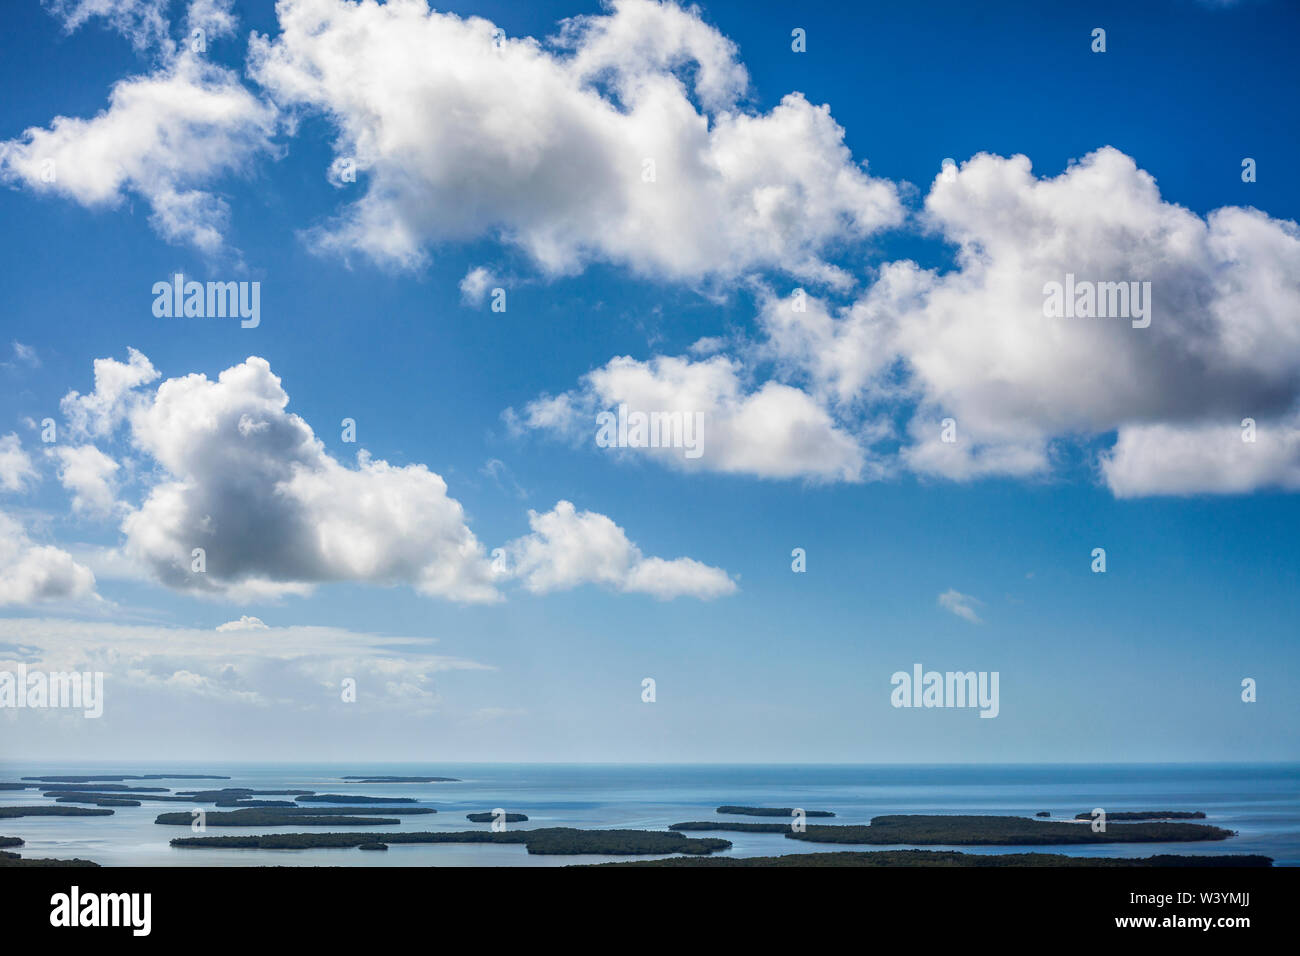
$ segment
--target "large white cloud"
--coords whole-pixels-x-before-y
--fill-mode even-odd
[[[1300,419],[1293,417],[1256,425],[1251,441],[1251,429],[1232,424],[1188,425],[1142,425],[1121,427],[1115,445],[1102,455],[1101,468],[1107,485],[1118,498],[1160,494],[1245,493],[1270,486],[1288,491],[1300,491]]]
[[[706,599],[734,593],[737,586],[725,571],[689,558],[665,559],[645,556],[627,537],[625,531],[606,516],[588,511],[578,512],[571,502],[561,501],[547,513],[528,512],[532,533],[508,544],[506,551],[511,565],[510,573],[520,578],[527,589],[537,594],[570,589],[585,583],[596,583],[618,591],[649,594],[664,600],[686,595]]]
[[[675,446],[611,448],[610,453],[648,455],[674,467],[756,475],[769,478],[806,478],[816,480],[859,480],[866,463],[857,439],[837,426],[828,412],[805,392],[773,380],[751,389],[743,382],[740,362],[720,355],[701,361],[660,355],[645,363],[624,355],[587,374],[577,389],[530,402],[520,414],[508,413],[508,418],[518,426],[549,431],[597,446],[597,415],[626,405],[628,413],[665,413],[699,417],[697,455],[682,442]]]
[[[566,20],[552,39],[507,38],[488,20],[431,11],[424,1],[279,0],[279,34],[251,39],[248,73],[271,97],[264,101],[183,45],[160,39],[156,72],[120,81],[105,112],[92,120],[59,119],[0,146],[0,176],[96,205],[142,194],[166,236],[218,249],[226,209],[208,184],[270,149],[281,113],[323,115],[336,131],[335,182],[347,167],[360,171],[356,200],[312,235],[320,246],[407,268],[422,264],[439,242],[495,237],[522,250],[548,275],[572,272],[595,260],[621,264],[640,274],[709,285],[756,273],[785,273],[830,295],[799,310],[771,295],[760,304],[760,337],[733,357],[613,359],[570,391],[529,404],[523,422],[580,436],[590,415],[621,401],[707,413],[711,452],[698,461],[655,448],[649,452],[674,465],[772,477],[859,480],[904,468],[953,479],[1048,475],[1065,443],[1119,437],[1098,468],[1116,495],[1243,490],[1296,483],[1300,355],[1300,229],[1255,209],[1226,207],[1201,216],[1161,197],[1153,177],[1117,149],[1101,148],[1055,177],[1035,177],[1028,158],[979,155],[933,182],[922,221],[957,250],[955,269],[926,269],[908,261],[883,264],[864,293],[842,300],[854,281],[832,261],[832,252],[903,220],[896,189],[855,164],[829,111],[794,93],[765,113],[746,107],[748,79],[736,46],[691,9],[652,0],[614,0],[603,14]],[[1137,329],[1124,319],[1054,319],[1043,315],[1044,284],[1066,278],[1151,284],[1151,324]],[[162,6],[149,0],[51,0],[70,28],[99,15],[141,43],[169,31]],[[229,36],[235,23],[227,0],[201,0],[189,6],[186,25]],[[123,414],[109,384],[100,409],[83,399],[73,425],[89,433]],[[1260,443],[1226,454],[1216,440],[1245,416],[1260,422]],[[461,285],[468,302],[480,301],[491,273],[479,267]],[[1167,453],[1183,463],[1177,475],[1156,460]]]
[[[411,586],[423,594],[469,603],[500,600],[500,587],[516,579],[537,592],[592,582],[608,584],[607,567],[620,567],[618,589],[666,598],[681,595],[711,598],[735,589],[725,572],[684,557],[672,561],[643,556],[608,517],[587,511],[578,516],[575,533],[559,534],[567,502],[543,517],[532,513],[533,533],[506,546],[516,557],[515,568],[494,567],[442,478],[420,463],[397,467],[359,450],[354,467],[332,458],[305,420],[288,411],[289,396],[265,359],[254,356],[220,373],[215,381],[200,373],[168,379],[147,390],[158,374],[144,354],[131,350],[129,363],[104,358],[95,362],[96,388],[89,396],[70,393],[62,404],[79,433],[112,440],[123,422],[129,423],[129,449],[123,461],[140,476],[155,476],[138,505],[120,500],[116,472],[122,465],[92,444],[62,447],[50,452],[60,463],[60,479],[74,495],[74,511],[92,516],[123,512],[121,548],[90,549],[86,556],[108,577],[150,578],[177,589],[238,600],[308,594],[317,584],[334,581]],[[615,554],[577,532],[612,528],[620,541]],[[586,548],[605,560],[592,566],[575,557]]]
[[[733,275],[764,267],[831,280],[844,279],[818,257],[824,246],[840,238],[865,235],[902,220],[895,189],[855,165],[829,112],[793,93],[767,114],[748,113],[735,105],[748,80],[733,45],[691,11],[649,0],[614,0],[608,14],[569,20],[555,45],[514,37],[499,42],[492,22],[431,11],[419,0],[379,4],[321,0],[280,0],[278,37],[253,37],[250,74],[286,108],[324,112],[338,128],[337,153],[363,174],[364,195],[315,237],[324,248],[361,251],[375,260],[409,268],[423,262],[432,243],[494,234],[522,248],[547,273],[572,272],[594,258],[623,264],[640,273],[683,279]],[[653,182],[647,182],[647,160],[653,160]]]
[[[1296,413],[1300,384],[1300,229],[1252,208],[1225,207],[1203,217],[1162,199],[1153,178],[1120,151],[1105,147],[1052,178],[1036,178],[1027,158],[979,155],[948,176],[938,176],[925,203],[925,222],[956,247],[956,268],[943,273],[906,262],[888,263],[865,294],[843,306],[800,295],[765,300],[759,316],[764,338],[756,352],[848,420],[875,407],[901,410],[911,419],[897,437],[899,461],[916,472],[958,479],[1049,474],[1059,443],[1118,434],[1118,443],[1101,462],[1103,476],[1117,494],[1237,492],[1268,485],[1295,487],[1300,461]],[[1150,324],[1136,314],[1126,318],[1050,318],[1044,315],[1045,285],[1074,281],[1150,283]],[[1259,442],[1241,443],[1239,423],[1244,416],[1259,420]]]
[[[1027,421],[1046,430],[1105,430],[1135,420],[1191,419],[1252,409],[1261,414],[1283,411],[1294,401],[1300,367],[1300,237],[1295,224],[1271,219],[1256,210],[1227,207],[1204,219],[1160,197],[1154,179],[1118,150],[1103,148],[1052,179],[1035,179],[1027,158],[980,155],[966,164],[950,183],[939,177],[926,203],[927,217],[945,237],[959,244],[960,269],[937,279],[923,306],[900,317],[894,339],[931,400],[959,408],[973,428]],[[1093,281],[1149,281],[1152,285],[1152,325],[1139,329],[1123,319],[1054,319],[1043,316],[1045,282],[1063,281],[1067,274]]]
[[[1300,229],[1253,209],[1225,207],[1203,218],[1161,198],[1153,178],[1122,153],[1109,148],[1096,151],[1055,178],[1036,179],[1025,157],[976,156],[950,181],[940,176],[925,203],[928,220],[958,247],[959,270],[932,278],[933,287],[918,307],[901,311],[890,334],[896,352],[906,360],[924,405],[913,428],[923,434],[912,462],[922,469],[962,476],[979,456],[1003,461],[1007,473],[1022,472],[1035,461],[1047,468],[1046,446],[1054,438],[1120,431],[1119,460],[1159,437],[1187,447],[1215,442],[1214,434],[1248,416],[1270,424],[1279,449],[1295,449],[1293,417],[1300,384]],[[1094,282],[1150,282],[1150,326],[1123,318],[1045,318],[1044,285],[1067,277]],[[1240,491],[1278,480],[1280,473],[1248,455],[1220,455],[1206,447],[1199,459],[1219,459],[1195,476],[1145,483],[1146,492]],[[935,442],[938,425],[919,424],[944,414],[955,417],[961,437],[945,456]]]
[[[840,481],[888,474],[899,464],[918,473],[962,480],[988,476],[1033,476],[1051,473],[1063,443],[1119,437],[1097,464],[1116,495],[1245,491],[1267,486],[1300,487],[1300,227],[1251,208],[1225,207],[1203,217],[1162,199],[1153,178],[1118,150],[1105,147],[1053,178],[1037,179],[1023,155],[1007,159],[983,154],[936,180],[924,206],[927,226],[956,246],[956,268],[940,273],[907,261],[884,264],[863,294],[845,304],[800,292],[760,298],[759,339],[702,362],[659,356],[644,362],[619,357],[585,377],[579,388],[530,403],[518,421],[533,428],[594,435],[593,412],[626,401],[633,409],[699,409],[709,414],[704,455],[692,463],[675,450],[644,449],[672,464],[774,477],[814,476]],[[1052,318],[1044,313],[1048,283],[1149,283],[1149,300],[1123,317]],[[1258,420],[1258,440],[1241,442],[1241,419]]]
[[[286,410],[289,397],[264,359],[253,356],[211,380],[199,373],[163,381],[151,401],[131,414],[131,442],[163,467],[168,475],[123,522],[127,551],[169,585],[206,592],[271,596],[283,593],[303,593],[319,581],[356,580],[382,585],[410,584],[422,592],[461,601],[490,601],[499,597],[483,547],[467,527],[461,504],[448,496],[445,481],[422,465],[394,466],[360,452],[355,468],[346,467],[329,455],[306,422]],[[196,574],[191,556],[194,548],[203,548],[207,570]]]
[[[617,263],[645,275],[714,283],[765,268],[844,286],[851,277],[822,258],[826,248],[902,222],[896,187],[855,163],[829,110],[793,92],[767,113],[743,107],[749,79],[733,43],[702,20],[698,10],[655,0],[612,0],[606,13],[565,20],[553,39],[508,38],[488,20],[431,11],[423,0],[353,3],[346,0],[280,0],[279,34],[251,37],[249,76],[291,114],[320,112],[337,128],[335,184],[360,171],[362,196],[312,235],[320,248],[361,252],[380,263],[415,268],[438,242],[492,236],[522,248],[546,274],[571,273],[596,260]],[[61,116],[0,145],[0,178],[92,206],[116,205],[132,194],[149,203],[153,223],[166,239],[214,253],[222,248],[230,210],[213,186],[276,149],[273,136],[296,125],[190,42],[198,28],[209,41],[235,33],[230,0],[196,0],[187,6],[183,40],[172,39],[166,4],[152,0],[48,0],[70,30],[100,17],[157,58],[151,73],[119,80],[104,111],[89,120]]]
[[[141,46],[160,45],[160,61],[151,73],[123,78],[112,87],[107,107],[92,119],[56,116],[47,128],[31,127],[17,138],[0,143],[0,178],[46,194],[62,196],[90,207],[118,206],[130,195],[141,197],[151,209],[151,223],[169,241],[191,244],[210,255],[220,251],[229,215],[228,203],[207,187],[226,173],[246,170],[253,157],[273,151],[271,139],[279,123],[275,109],[251,93],[234,72],[214,63],[188,43],[169,42],[163,4],[123,2],[119,0],[84,0],[52,4],[72,29],[93,15],[104,16]],[[191,7],[186,28],[202,28],[209,39],[232,32],[235,23],[224,0],[201,0]]]

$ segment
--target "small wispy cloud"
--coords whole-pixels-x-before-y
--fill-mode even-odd
[[[955,615],[975,624],[983,623],[974,608],[983,604],[980,600],[951,588],[938,596],[938,604]]]
[[[485,462],[480,471],[484,475],[492,479],[501,490],[512,494],[522,500],[528,498],[528,493],[522,486],[507,465],[499,459],[493,458]]]
[[[263,630],[269,628],[261,619],[254,616],[242,615],[238,620],[234,620],[223,624],[216,627],[216,631],[221,632],[257,630]]]
[[[14,340],[12,346],[16,362],[26,365],[32,368],[38,368],[42,365],[35,348]]]
[[[488,292],[498,281],[494,274],[486,268],[480,266],[470,270],[460,282],[459,287],[464,305],[477,306],[482,304]]]

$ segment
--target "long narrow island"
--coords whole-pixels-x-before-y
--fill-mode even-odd
[[[581,830],[573,828],[545,828],[502,832],[480,831],[444,832],[396,832],[383,834],[382,843],[389,844],[495,843],[506,844],[523,844],[530,854],[555,855],[598,854],[602,855],[683,854],[707,854],[731,848],[730,841],[713,838],[689,838],[675,832],[636,830]],[[249,836],[184,837],[170,840],[172,846],[185,848],[270,849],[351,848],[378,841],[374,833],[287,833]]]

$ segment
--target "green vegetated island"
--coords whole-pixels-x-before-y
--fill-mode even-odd
[[[18,852],[13,852],[12,848],[24,846],[24,842],[21,838],[0,836],[0,867],[98,867],[96,863],[82,859],[57,860],[53,859],[33,859],[23,858]]]
[[[402,821],[397,816],[384,816],[380,814],[398,814],[402,816],[437,813],[436,809],[419,807],[395,809],[368,807],[331,807],[321,809],[304,807],[257,809],[249,808],[226,811],[205,811],[204,820],[206,826],[277,826],[300,825],[316,826],[343,825],[353,826],[398,824]],[[155,820],[156,824],[190,826],[195,818],[191,812],[161,813]]]
[[[1124,821],[1143,821],[1169,819],[1206,819],[1206,813],[1199,811],[1144,811],[1140,812],[1111,812],[1106,814],[1106,820],[1111,821],[1117,820]],[[1092,813],[1081,813],[1076,815],[1075,820],[1092,820]]]
[[[1184,842],[1225,840],[1235,834],[1231,830],[1200,824],[1150,822],[1109,825],[1101,832],[1077,823],[1004,816],[932,815],[887,815],[873,818],[870,825],[811,825],[798,831],[789,824],[760,824],[725,821],[696,821],[672,824],[670,831],[722,831],[783,832],[786,838],[821,843],[884,845],[1063,845],[1101,843]]]
[[[113,809],[103,809],[56,805],[35,805],[33,806],[0,806],[0,819],[6,819],[20,817],[47,816],[108,816],[113,814]]]
[[[791,831],[792,822],[774,823],[765,823],[726,821],[692,821],[670,824],[669,829],[676,832],[697,831],[750,832],[757,833],[782,833]]]
[[[1002,854],[976,854],[953,851],[896,850],[892,851],[841,851],[761,857],[673,857],[662,859],[584,865],[612,866],[825,867],[1037,867],[1121,868],[1144,867],[1270,867],[1273,860],[1265,855],[1158,855],[1141,858],[1074,857],[1060,854],[1034,853]]]
[[[418,802],[411,798],[321,794],[305,789],[262,790],[242,787],[171,791],[169,787],[133,785],[126,782],[230,780],[225,774],[75,774],[28,776],[18,781],[0,781],[0,792],[38,791],[54,803],[28,806],[0,806],[0,820],[41,816],[111,816],[117,807],[140,807],[143,801],[183,803],[211,803],[231,810],[205,812],[205,824],[215,826],[371,826],[400,824],[402,816],[437,813],[435,808],[412,806]],[[0,866],[98,866],[94,862],[80,859],[66,860],[27,859],[7,848],[24,846],[22,838],[0,836]],[[394,784],[459,782],[457,778],[429,776],[349,775],[338,779],[355,783]],[[189,811],[159,814],[156,824],[191,825],[195,816]],[[332,804],[327,807],[304,806],[292,800],[264,799],[268,797],[291,797],[301,801]],[[363,849],[387,849],[387,845],[368,839]],[[510,822],[527,820],[522,814],[507,815]],[[334,806],[340,804],[362,803],[370,806]]]
[[[171,839],[171,846],[191,848],[300,849],[336,848],[358,848],[366,844],[441,844],[474,843],[523,844],[529,854],[548,855],[601,854],[606,855],[667,854],[706,854],[731,848],[731,841],[714,838],[690,838],[676,832],[636,830],[582,830],[574,828],[543,828],[517,831],[407,832],[384,833],[381,842],[371,833],[293,833],[240,836],[190,837]]]
[[[271,806],[292,807],[298,805],[291,800],[279,799],[265,799],[269,797],[295,797],[312,795],[316,791],[295,789],[285,790],[257,790],[249,788],[224,788],[213,790],[179,791],[175,800],[192,803],[212,802],[219,807],[267,807]]]
[[[83,793],[88,792],[122,794],[165,794],[169,792],[169,788],[163,787],[135,787],[122,784],[98,784],[91,787],[85,783],[76,784],[72,783],[28,784],[32,789],[37,789],[46,794],[55,793]]]
[[[80,858],[66,859],[22,858],[20,854],[9,851],[0,851],[0,867],[99,867],[98,863]]]
[[[414,804],[418,802],[413,798],[365,796],[334,794],[320,794],[322,795],[301,796],[297,797],[298,802],[351,803],[389,804]]]
[[[788,838],[817,842],[884,844],[1015,845],[1220,841],[1233,836],[1235,832],[1223,828],[1199,824],[1151,822],[1110,825],[1098,833],[1089,826],[1060,821],[1046,821],[1020,817],[948,815],[887,815],[873,818],[869,827],[809,825],[803,832],[787,834]]]
[[[1079,867],[1270,866],[1270,857],[1250,855],[1159,855],[1135,859],[1076,857],[1048,853],[976,854],[931,850],[843,851],[742,858],[711,856],[732,846],[726,839],[686,836],[691,831],[763,832],[812,843],[908,846],[1017,846],[1222,841],[1235,832],[1214,826],[1173,821],[1206,819],[1203,811],[1119,811],[1108,814],[1105,829],[1093,830],[1090,813],[1080,813],[1070,822],[1014,816],[954,815],[890,815],[874,817],[869,825],[792,825],[795,809],[724,804],[715,811],[722,816],[784,817],[784,822],[692,821],[672,824],[667,830],[592,830],[558,827],[502,832],[298,832],[244,836],[181,837],[170,841],[174,847],[273,849],[354,848],[381,852],[393,844],[522,844],[531,855],[677,855],[665,860],[639,861],[640,865],[792,866],[1060,866]],[[0,819],[40,816],[113,816],[114,807],[139,807],[142,801],[210,803],[231,809],[205,811],[205,823],[214,827],[257,826],[368,827],[399,824],[404,816],[437,813],[434,808],[417,806],[414,798],[335,794],[296,789],[266,790],[238,787],[169,792],[166,787],[128,785],[122,781],[225,780],[230,777],[202,774],[24,776],[21,782],[0,782],[0,791],[38,790],[54,803],[31,806],[0,806]],[[87,860],[29,860],[5,848],[23,846],[19,837],[0,837],[0,866],[95,866]],[[354,783],[394,784],[457,782],[455,777],[353,776],[339,778]],[[188,811],[159,814],[156,824],[190,826],[195,816]],[[498,818],[490,811],[465,814],[472,823],[492,823]],[[804,810],[806,818],[835,817],[830,810]],[[525,813],[505,813],[505,822],[527,822]]]
[[[165,794],[143,793],[107,793],[67,791],[45,792],[43,796],[54,798],[55,802],[66,803],[86,803],[103,806],[140,806],[142,801],[192,803],[189,799]]]
[[[21,777],[22,781],[33,781],[43,783],[75,783],[82,784],[101,781],[110,782],[119,782],[127,780],[167,780],[172,779],[195,780],[227,780],[229,776],[199,774],[160,774],[130,775],[120,774],[118,775],[71,775],[33,776]]]
[[[766,808],[730,805],[724,805],[717,808],[716,812],[720,814],[758,816],[783,817],[793,817],[796,808]],[[835,816],[834,812],[816,810],[803,810],[803,816],[808,817],[826,818]]]
[[[139,800],[97,796],[91,795],[62,795],[55,798],[56,803],[87,803],[99,807],[137,807],[142,804]]]

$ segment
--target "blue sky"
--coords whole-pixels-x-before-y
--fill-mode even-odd
[[[1288,53],[1300,13],[1288,3],[1015,4],[801,5],[711,3],[694,12],[651,4],[503,3],[380,7],[322,0],[270,3],[119,3],[120,18],[87,17],[72,0],[13,9],[4,44],[0,144],[4,320],[0,399],[0,536],[0,665],[106,671],[105,716],[96,722],[58,711],[0,713],[6,756],[152,758],[831,762],[1284,760],[1297,758],[1295,611],[1300,473],[1300,189],[1291,170],[1300,118]],[[669,450],[597,448],[593,412],[621,402],[706,415],[704,456],[692,463]],[[1152,328],[1110,318],[1047,320],[1037,311],[1043,282],[1063,275],[1154,283]],[[914,665],[1001,673],[1000,714],[890,707],[890,675]],[[152,285],[178,272],[199,280],[260,282],[261,322],[154,316]],[[168,575],[202,525],[215,543],[203,580]],[[125,371],[138,350],[134,388],[94,392],[96,359]],[[477,269],[508,297],[501,313],[466,280]],[[206,31],[201,54],[177,43],[195,23]],[[358,162],[356,182],[329,176],[340,157]],[[936,438],[948,416],[961,436],[953,449]],[[1239,441],[1241,418],[1258,420],[1258,442]],[[357,703],[339,700],[345,677],[358,680]],[[1258,702],[1240,700],[1245,677],[1258,680]],[[791,571],[791,549],[806,549],[807,572]],[[357,444],[341,441],[342,419],[356,420]],[[501,546],[507,571],[486,569]]]

